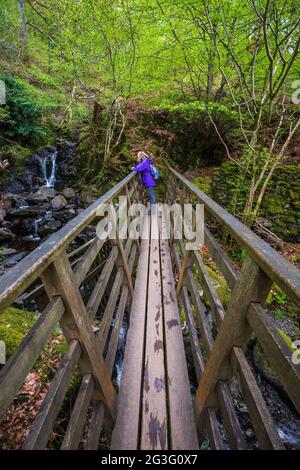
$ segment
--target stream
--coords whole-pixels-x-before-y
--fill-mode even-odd
[[[22,173],[12,173],[9,177],[1,196],[1,201],[4,208],[4,219],[0,225],[0,242],[2,246],[0,261],[0,275],[4,274],[6,270],[17,264],[27,254],[38,246],[47,237],[58,230],[67,222],[78,214],[85,206],[80,194],[73,186],[76,179],[74,172],[73,157],[76,146],[73,142],[59,141],[56,146],[48,146],[26,159]]]
[[[58,153],[56,149],[55,151],[44,157],[41,157],[39,160],[41,166],[42,176],[45,181],[45,187],[50,187],[50,188],[55,186],[56,178],[56,167],[57,155]]]

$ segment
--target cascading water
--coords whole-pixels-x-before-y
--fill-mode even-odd
[[[126,339],[128,328],[128,318],[125,317],[122,323],[119,336],[118,348],[116,354],[116,358],[114,367],[113,378],[117,385],[120,386],[121,379],[123,367],[124,354]]]
[[[42,172],[42,176],[46,182],[45,187],[54,187],[56,180],[56,167],[57,151],[56,151],[49,155],[48,155],[44,158],[40,158],[39,160]]]

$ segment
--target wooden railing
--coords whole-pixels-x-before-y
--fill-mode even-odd
[[[185,312],[191,342],[194,364],[199,383],[195,400],[196,417],[200,436],[207,434],[212,447],[218,449],[223,447],[218,416],[220,410],[230,448],[242,449],[246,447],[244,436],[231,395],[229,382],[234,375],[239,379],[240,390],[248,410],[260,447],[264,449],[280,449],[285,448],[279,437],[276,426],[257,382],[255,374],[245,354],[246,347],[250,338],[256,337],[296,410],[300,413],[300,366],[293,363],[291,350],[282,338],[263,306],[274,282],[291,300],[300,306],[300,271],[286,260],[266,243],[176,171],[170,167],[167,202],[184,202],[195,201],[204,205],[206,214],[221,225],[222,229],[230,234],[240,246],[246,250],[247,256],[239,273],[234,267],[221,246],[205,226],[204,243],[231,290],[231,299],[226,311],[209,276],[199,251],[187,251],[182,240],[172,239],[174,265],[179,277],[177,292]],[[195,273],[200,277],[200,283],[208,301],[213,318],[212,328],[206,314],[207,309],[200,296]],[[198,335],[200,329],[200,341]]]
[[[71,242],[87,227],[98,222],[97,212],[101,205],[115,201],[118,196],[125,195],[129,203],[144,201],[144,194],[137,177],[132,173],[41,245],[4,276],[0,278],[0,314],[21,297],[25,301],[46,293],[46,305],[33,327],[25,337],[18,349],[0,371],[0,417],[7,411],[59,323],[68,345],[31,426],[23,446],[24,449],[42,449],[46,448],[73,378],[78,369],[81,376],[81,383],[61,445],[61,449],[75,449],[79,446],[88,417],[89,425],[85,442],[85,449],[97,449],[106,413],[113,422],[116,416],[116,391],[111,380],[123,317],[132,299],[133,289],[132,275],[139,253],[139,242],[130,240],[103,241],[97,237],[70,253]],[[240,271],[236,270],[222,247],[206,225],[205,230],[205,244],[231,291],[231,299],[227,310],[222,304],[199,251],[186,251],[184,240],[176,240],[172,234],[170,243],[174,270],[178,273],[177,294],[185,314],[191,345],[194,367],[199,383],[195,399],[195,408],[200,442],[207,435],[211,448],[224,448],[224,428],[229,447],[239,449],[246,448],[245,435],[235,408],[230,386],[231,377],[236,377],[260,447],[278,449],[285,448],[277,432],[277,427],[265,401],[246,352],[249,338],[257,338],[296,410],[300,413],[300,366],[292,363],[292,352],[278,332],[263,306],[273,284],[277,284],[293,303],[300,304],[300,275],[298,270],[252,232],[176,171],[170,168],[170,177],[166,186],[168,203],[190,201],[204,203],[206,213],[226,230],[248,254]],[[200,287],[204,291],[213,319],[212,325],[208,318],[207,309],[200,294]],[[101,319],[100,325],[93,322],[96,316]],[[88,295],[81,295],[85,285]]]
[[[97,448],[103,423],[105,408],[114,422],[116,414],[116,391],[111,379],[123,317],[132,294],[131,274],[137,258],[139,248],[138,243],[128,239],[123,247],[123,241],[118,239],[114,242],[101,240],[97,237],[71,253],[67,253],[71,242],[87,227],[98,222],[97,210],[104,204],[118,202],[117,198],[122,195],[127,197],[128,203],[142,202],[143,194],[138,180],[133,172],[56,233],[51,236],[40,246],[0,279],[0,314],[26,291],[22,298],[33,298],[45,290],[48,297],[47,305],[17,350],[0,371],[0,417],[4,414],[16,396],[26,377],[44,349],[58,323],[69,345],[51,382],[47,393],[31,426],[23,447],[25,449],[45,449],[75,372],[78,368],[82,378],[75,404],[62,443],[62,449],[74,449],[78,447],[86,420],[88,408],[92,406],[89,430],[85,445],[87,449]],[[88,281],[92,281],[91,294],[85,304],[80,288]],[[92,324],[96,315],[102,314],[100,327]],[[98,309],[105,294],[107,298],[104,309]],[[100,253],[104,250],[110,254],[103,259]],[[114,327],[111,332],[112,319]],[[110,252],[106,249],[110,246]]]

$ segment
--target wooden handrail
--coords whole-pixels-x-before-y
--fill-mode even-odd
[[[237,219],[214,201],[192,183],[174,169],[169,167],[170,172],[202,203],[211,215],[217,219],[239,243],[255,261],[268,276],[296,303],[300,306],[300,271],[292,264],[288,261]]]
[[[134,177],[136,173],[132,172],[125,178],[86,209],[57,232],[52,235],[43,243],[21,261],[13,268],[0,278],[0,313],[22,294],[26,288],[32,284],[41,274],[64,250],[69,244],[96,216],[97,211],[101,205],[108,203],[122,191],[122,190]]]
[[[105,240],[95,238],[70,254],[67,253],[71,241],[91,223],[97,221],[97,211],[103,204],[110,203],[125,189],[128,203],[130,203],[132,195],[137,203],[137,191],[134,177],[133,172],[60,230],[53,235],[1,279],[0,286],[0,312],[9,305],[37,279],[41,278],[45,290],[43,303],[48,301],[39,318],[0,372],[1,389],[5,391],[0,398],[0,417],[4,414],[12,402],[34,363],[43,350],[58,322],[69,345],[62,359],[23,446],[24,449],[38,449],[46,446],[56,418],[61,407],[76,367],[81,371],[83,377],[78,400],[62,448],[76,447],[81,434],[88,405],[94,399],[103,400],[103,404],[113,420],[115,419],[116,403],[116,391],[111,379],[111,374],[118,343],[119,331],[127,303],[129,305],[129,289],[127,279],[134,267],[138,246],[128,239],[126,245],[120,240],[120,247],[115,246],[107,253],[108,245]],[[119,297],[118,311],[120,316],[118,329],[111,336],[109,334]],[[100,328],[93,328],[93,319],[98,314],[102,320]],[[106,346],[110,352],[109,358],[110,370],[105,362],[103,354]],[[81,254],[75,265],[70,263],[70,258],[75,254]],[[88,296],[83,295],[80,286],[86,286]],[[101,302],[104,302],[105,310],[101,316]],[[122,249],[122,257],[117,256]],[[103,261],[103,254],[107,257]],[[80,407],[80,412],[75,411]]]
[[[204,226],[204,244],[217,267],[223,275],[231,292],[228,308],[223,305],[199,251],[187,252],[183,240],[170,239],[173,249],[174,267],[178,275],[177,291],[184,311],[190,336],[194,366],[199,383],[195,399],[195,407],[200,439],[204,438],[205,427],[212,447],[218,449],[223,447],[216,416],[216,408],[220,410],[231,448],[237,449],[244,448],[243,435],[234,407],[228,382],[232,376],[239,377],[240,391],[245,401],[254,431],[262,449],[283,449],[284,445],[281,440],[271,413],[256,381],[255,373],[247,359],[244,349],[247,345],[251,334],[256,337],[271,365],[296,409],[300,412],[299,390],[300,382],[300,365],[293,364],[291,351],[277,331],[266,311],[262,308],[274,281],[281,286],[286,293],[290,293],[287,277],[291,271],[298,282],[293,284],[291,299],[299,303],[298,289],[299,279],[299,271],[253,233],[177,172],[170,167],[169,202],[188,200],[188,190],[193,202],[198,199],[215,218],[231,233],[238,243],[247,249],[248,255],[239,273],[232,265],[224,250],[207,228]],[[207,307],[202,303],[200,288],[204,293],[212,316],[210,325],[205,313]],[[200,332],[201,348],[195,324],[196,319]],[[272,271],[274,263],[277,269]],[[203,346],[206,354],[203,356]]]

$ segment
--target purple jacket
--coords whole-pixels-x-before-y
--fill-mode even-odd
[[[149,157],[145,160],[144,160],[135,167],[134,166],[133,171],[140,172],[141,172],[141,177],[143,186],[148,187],[152,187],[156,186],[156,183],[151,174],[151,170],[150,166],[152,163],[152,158]]]

